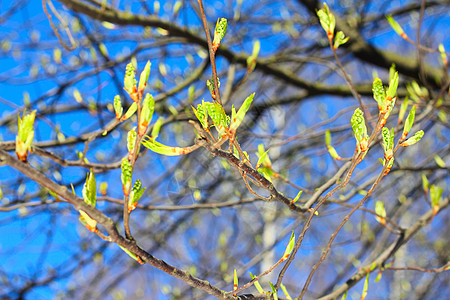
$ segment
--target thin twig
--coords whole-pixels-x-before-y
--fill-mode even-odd
[[[65,44],[57,29],[52,20],[52,17],[48,11],[46,5],[46,1],[48,0],[42,0],[43,9],[49,21],[51,27],[58,39],[61,45],[68,51],[72,51],[76,48],[76,44],[73,43],[73,39],[71,37],[70,39],[72,46],[70,47]]]
[[[197,0],[199,5],[200,10],[203,24],[207,40],[208,47],[211,64],[212,72],[212,76],[215,88],[215,94],[216,98],[215,100],[220,104],[222,104],[220,96],[220,93],[218,83],[216,67],[215,60],[215,54],[212,48],[212,45],[211,38],[207,23],[206,16],[203,6],[202,0]]]

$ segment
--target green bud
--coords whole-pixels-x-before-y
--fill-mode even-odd
[[[123,108],[121,104],[121,100],[119,95],[116,95],[114,99],[114,105],[115,115],[117,120],[121,120],[120,119],[123,113]]]
[[[443,188],[435,185],[431,185],[430,190],[430,196],[433,206],[438,204],[439,203],[442,196],[443,190]]]
[[[146,188],[142,188],[142,184],[140,180],[138,179],[133,186],[131,193],[130,193],[128,209],[129,211],[130,212],[135,209],[138,201],[142,196]]]
[[[398,120],[398,124],[400,124],[403,120],[405,114],[408,106],[408,97],[406,97],[404,101],[402,103],[399,110]]]
[[[89,205],[95,207],[96,201],[96,183],[94,174],[91,170],[87,175],[85,183],[83,187],[82,193],[84,201]]]
[[[32,111],[30,114],[26,115],[24,110],[22,120],[18,114],[18,134],[16,137],[16,153],[18,157],[21,161],[27,161],[27,151],[31,149],[31,144],[34,137],[34,123],[36,111]]]
[[[397,34],[403,37],[405,36],[405,34],[403,30],[399,24],[393,19],[392,15],[387,15],[386,18],[389,23],[394,30],[395,30]]]
[[[145,88],[146,87],[150,72],[151,66],[151,65],[150,61],[147,61],[146,65],[143,71],[141,72],[140,77],[138,89],[139,93],[142,95]]]
[[[354,132],[355,137],[359,143],[363,138],[367,137],[367,129],[365,124],[364,115],[362,111],[358,108],[357,108],[354,113],[351,119],[351,125]]]
[[[132,152],[135,146],[137,134],[136,135],[135,127],[129,131],[127,135],[127,148],[129,153],[133,153]]]
[[[349,37],[345,37],[345,35],[342,31],[338,31],[336,34],[334,42],[334,49],[338,49],[340,45],[342,45],[346,43],[348,41]]]
[[[332,39],[334,35],[335,23],[335,19],[334,15],[330,12],[328,7],[326,3],[324,3],[324,8],[317,11],[317,15],[318,15],[321,25],[326,32],[327,32],[327,36],[329,40],[333,40]]]
[[[130,64],[127,64],[126,69],[124,81],[124,88],[130,95],[130,96],[135,93],[136,93],[136,82],[137,84],[135,77],[135,68],[133,64],[132,63],[128,63]]]
[[[373,82],[373,88],[372,86],[373,96],[376,101],[377,101],[379,110],[381,111],[385,110],[385,104],[386,94],[385,89],[380,78],[375,78],[375,80]]]
[[[219,20],[218,18],[215,29],[213,42],[212,47],[213,47],[213,51],[217,51],[218,48],[226,32],[227,28],[227,19],[223,18],[222,18]]]
[[[253,45],[253,48],[252,55],[247,58],[247,68],[249,72],[251,72],[255,69],[256,65],[256,60],[259,54],[260,48],[260,41],[258,40],[256,40]]]
[[[395,95],[397,91],[399,77],[398,76],[398,72],[395,72],[391,79],[390,80],[389,86],[387,94],[388,97],[392,99]]]
[[[121,179],[123,186],[123,190],[125,196],[129,195],[131,184],[132,173],[133,171],[131,164],[127,158],[125,158],[122,160],[121,169],[122,173],[121,174]]]
[[[151,138],[156,139],[158,137],[160,130],[161,127],[163,123],[163,118],[161,117],[154,123],[151,134]]]
[[[415,116],[416,106],[415,104],[411,109],[408,116],[406,120],[405,120],[403,132],[401,139],[402,140],[404,140],[407,136],[413,125]]]
[[[149,124],[152,118],[155,106],[155,102],[153,96],[147,93],[143,101],[143,105],[139,121],[138,132],[139,136],[143,136],[145,134],[147,127]]]
[[[129,118],[135,113],[137,109],[137,105],[136,102],[133,102],[131,106],[128,109],[124,117],[123,116],[123,120],[127,120]]]

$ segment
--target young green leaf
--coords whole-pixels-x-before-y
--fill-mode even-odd
[[[262,165],[267,168],[271,168],[272,166],[270,159],[268,155],[269,154],[264,155],[266,154],[264,153],[268,153],[268,149],[267,151],[264,151],[264,146],[262,143],[258,145],[258,151],[256,154],[260,159],[263,155],[264,157],[264,159],[260,161]]]
[[[205,104],[203,100],[202,103],[203,104],[198,104],[196,109],[192,106],[191,106],[195,115],[199,121],[202,125],[203,129],[208,130],[209,130],[209,126],[208,115],[207,109]]]
[[[392,131],[385,127],[384,126],[382,130],[383,144],[385,155],[385,160],[388,161],[389,161],[393,154],[394,140],[394,130],[392,127]]]
[[[400,146],[405,147],[412,145],[420,141],[424,134],[424,131],[422,130],[420,130],[411,137],[406,140],[400,144]]]
[[[199,148],[195,146],[182,148],[180,147],[172,147],[164,145],[154,140],[153,138],[146,136],[147,139],[142,140],[141,143],[147,148],[151,150],[156,153],[168,156],[173,156],[184,155],[189,153]]]
[[[294,247],[295,243],[295,235],[293,231],[292,233],[289,242],[286,248],[282,258],[283,261],[287,259],[291,253]]]
[[[439,208],[439,203],[442,197],[443,189],[442,187],[436,185],[432,185],[430,188],[430,195],[432,206],[433,213],[434,215],[438,212]]]
[[[128,109],[126,113],[123,117],[122,119],[123,121],[128,119],[129,118],[135,113],[137,109],[137,105],[136,102],[133,102],[131,106]]]
[[[264,294],[265,292],[262,288],[257,279],[253,284],[254,284],[255,288],[257,289],[259,293]],[[252,280],[256,277],[250,272],[248,273],[250,274]]]
[[[142,188],[142,184],[140,180],[138,179],[133,186],[133,187],[130,193],[128,207],[128,211],[129,213],[136,208],[138,200],[141,198],[146,189],[147,188]]]
[[[395,95],[397,91],[399,76],[398,77],[398,72],[395,72],[390,80],[389,84],[388,93],[387,91],[387,96],[390,99],[394,98]]]
[[[217,51],[218,48],[226,32],[227,28],[227,19],[223,18],[222,18],[219,20],[218,18],[215,29],[213,42],[212,47],[214,52]]]
[[[247,68],[248,72],[252,72],[255,69],[256,65],[256,60],[259,54],[260,48],[260,42],[261,41],[257,40],[253,43],[253,48],[252,55],[247,58]]]
[[[375,206],[375,211],[378,216],[375,216],[375,219],[380,223],[383,225],[386,225],[385,216],[386,218],[386,213],[384,203],[381,201],[376,201]]]
[[[79,220],[88,230],[92,232],[96,232],[97,231],[96,227],[97,223],[97,221],[89,217],[89,215],[83,211],[81,210],[79,210],[80,216],[79,215]]]
[[[331,135],[330,130],[326,130],[325,135],[325,142],[327,146],[331,145]]]
[[[429,189],[429,182],[425,174],[423,174],[421,175],[422,179],[422,186],[425,193],[428,193]]]
[[[22,120],[18,114],[18,133],[16,137],[16,154],[20,161],[26,162],[27,160],[28,153],[27,151],[31,149],[31,144],[34,137],[34,123],[36,111],[32,111],[31,113],[26,115],[24,110]]]
[[[120,245],[118,245],[120,248],[132,258],[138,262],[138,263],[142,265],[143,264],[144,264],[146,263],[142,261],[141,258],[140,258],[136,255]]]
[[[242,122],[253,100],[255,93],[252,93],[251,95],[246,98],[244,102],[239,109],[237,113],[236,114],[233,106],[233,112],[231,120],[230,129],[232,132],[236,131],[239,126]]]
[[[151,65],[150,61],[147,61],[146,65],[140,75],[139,85],[138,86],[138,91],[141,98],[142,98],[143,93],[147,85],[147,82],[149,77],[151,66]]]
[[[265,160],[267,156],[269,149],[263,153],[264,154],[260,156],[257,163],[255,167],[255,169],[258,169]]]
[[[151,138],[156,139],[158,136],[160,131],[161,125],[162,127],[163,121],[164,119],[161,117],[159,117],[155,123],[154,122],[151,134]]]
[[[84,201],[89,205],[95,207],[96,201],[96,183],[94,174],[91,170],[87,175],[85,183],[83,187],[82,193]]]
[[[405,121],[404,127],[402,135],[401,140],[404,140],[407,136],[409,132],[413,125],[415,116],[416,106],[415,104],[411,109],[407,118]]]
[[[439,167],[444,168],[446,167],[445,161],[438,155],[434,155],[434,159],[436,163]]]
[[[223,109],[222,105],[219,104],[215,102],[214,103],[208,102],[207,102],[202,105],[206,105],[206,109],[213,122],[214,125],[219,133],[221,137],[225,135],[227,130],[230,119],[225,113],[224,109]]]
[[[290,202],[292,203],[296,203],[300,198],[303,192],[303,190],[302,190],[300,191],[299,191],[295,198]]]
[[[324,8],[321,9],[317,11],[317,14],[319,18],[321,25],[326,32],[327,32],[327,36],[330,41],[333,39],[335,26],[335,19],[334,15],[330,12],[328,7],[326,3],[324,3]]]
[[[398,121],[398,125],[400,125],[403,120],[405,114],[408,106],[408,97],[406,96],[404,101],[402,103],[399,110]]]
[[[365,124],[364,115],[362,111],[358,108],[357,108],[354,113],[351,119],[351,125],[354,132],[355,137],[359,146],[360,146],[361,150],[367,150],[367,145],[365,145],[367,142],[368,135],[367,134],[367,129]]]
[[[121,104],[121,100],[119,95],[116,95],[114,99],[114,107],[116,119],[119,121],[122,116],[123,112],[123,108]]]
[[[366,276],[366,277],[362,293],[361,298],[361,300],[364,300],[366,298],[368,290],[369,280],[369,273],[370,275],[369,271]]]
[[[237,290],[238,286],[238,279],[236,269],[234,269],[234,279],[233,290]],[[236,296],[236,294],[233,295]]]
[[[344,44],[348,41],[349,37],[345,37],[345,35],[342,31],[338,31],[336,34],[333,47],[334,47],[335,50],[339,48],[339,46]]]
[[[138,135],[141,137],[145,134],[148,126],[152,118],[155,106],[155,102],[153,96],[147,93],[144,99],[138,126]]]
[[[131,165],[128,159],[126,158],[125,157],[122,161],[121,168],[121,180],[123,185],[123,189],[124,195],[128,196],[130,191],[131,186],[131,182],[132,174],[133,170]]]
[[[386,18],[389,23],[393,29],[394,29],[397,34],[404,38],[407,38],[407,36],[404,32],[400,25],[393,19],[392,15],[387,15]]]
[[[216,100],[216,96],[215,89],[214,81],[212,78],[211,80],[207,80],[207,86],[213,99]],[[220,88],[220,81],[218,76],[217,78],[218,88]]]
[[[447,55],[445,51],[444,45],[441,42],[438,47],[439,53],[440,51],[441,58],[443,65],[448,67],[448,60]]]
[[[373,82],[372,90],[373,92],[373,98],[377,101],[379,110],[380,112],[385,110],[385,104],[386,94],[385,89],[382,82],[380,78],[375,78]]]
[[[348,291],[347,289],[341,298],[341,300],[346,300]]]
[[[132,152],[135,146],[137,134],[136,135],[135,127],[129,131],[127,135],[127,148],[129,153],[133,153]]]
[[[281,283],[280,286],[283,292],[288,300],[292,300],[292,299],[287,290],[285,286],[283,286],[285,285]]]
[[[272,283],[273,282],[269,282],[269,283],[271,287],[272,292],[274,300],[278,300],[278,298],[277,291]]]

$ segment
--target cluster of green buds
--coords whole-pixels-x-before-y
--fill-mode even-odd
[[[132,62],[127,65],[124,81],[124,88],[127,92],[133,101],[133,103],[130,107],[125,116],[121,118],[123,109],[120,102],[120,98],[118,95],[114,100],[114,107],[117,119],[122,121],[127,119],[132,116],[137,109],[139,103],[142,101],[142,106],[138,120],[138,132],[139,137],[143,137],[152,118],[155,105],[154,97],[147,93],[143,99],[144,91],[147,85],[151,67],[150,61],[148,61],[143,71],[141,72],[138,86],[136,86],[137,82],[135,78],[135,68]]]
[[[395,97],[397,90],[399,77],[393,66],[391,67],[389,87],[386,89],[383,85],[381,79],[377,78],[373,81],[373,85],[372,89],[374,98],[377,102],[379,110],[379,114],[382,118],[380,125],[381,129],[386,123],[386,121],[395,105],[396,97]]]
[[[351,125],[354,132],[355,138],[357,142],[357,145],[358,151],[365,152],[367,152],[368,148],[368,138],[367,129],[365,123],[364,115],[362,111],[358,108],[357,108],[354,113],[351,119]]]
[[[91,170],[87,175],[85,183],[83,187],[82,194],[85,203],[95,208],[96,202],[96,183],[94,174]],[[91,218],[87,213],[82,210],[79,210],[80,215],[79,220],[89,231],[94,232],[98,231],[96,230],[97,221]]]
[[[143,188],[142,185],[141,181],[138,179],[133,186],[133,187],[129,196],[128,207],[128,211],[129,213],[136,208],[138,200],[141,198],[146,188]]]
[[[327,34],[328,39],[332,44],[334,38],[333,48],[334,50],[338,49],[340,45],[344,44],[348,41],[349,37],[345,37],[345,35],[342,31],[338,31],[335,36],[334,32],[336,23],[334,15],[330,11],[326,3],[323,3],[324,8],[317,11],[317,15],[319,19],[321,25]]]
[[[31,151],[31,144],[33,140],[34,136],[34,123],[36,111],[32,111],[31,113],[26,115],[24,110],[22,120],[18,114],[18,134],[16,137],[16,154],[19,160],[26,162],[28,155],[28,151],[32,152]]]
[[[206,102],[202,101],[202,104],[198,104],[196,109],[192,107],[194,113],[197,118],[205,131],[209,132],[210,122],[209,124],[208,116],[211,118],[212,122],[219,134],[219,137],[224,138],[228,136],[232,138],[235,134],[237,129],[242,122],[254,98],[254,93],[245,99],[243,103],[237,112],[234,106],[232,106],[232,114],[231,118],[224,112],[223,106],[215,102]]]
[[[215,53],[220,45],[221,41],[225,35],[227,28],[227,19],[223,18],[219,19],[218,18],[216,25],[214,33],[214,37],[212,45],[212,49]]]

